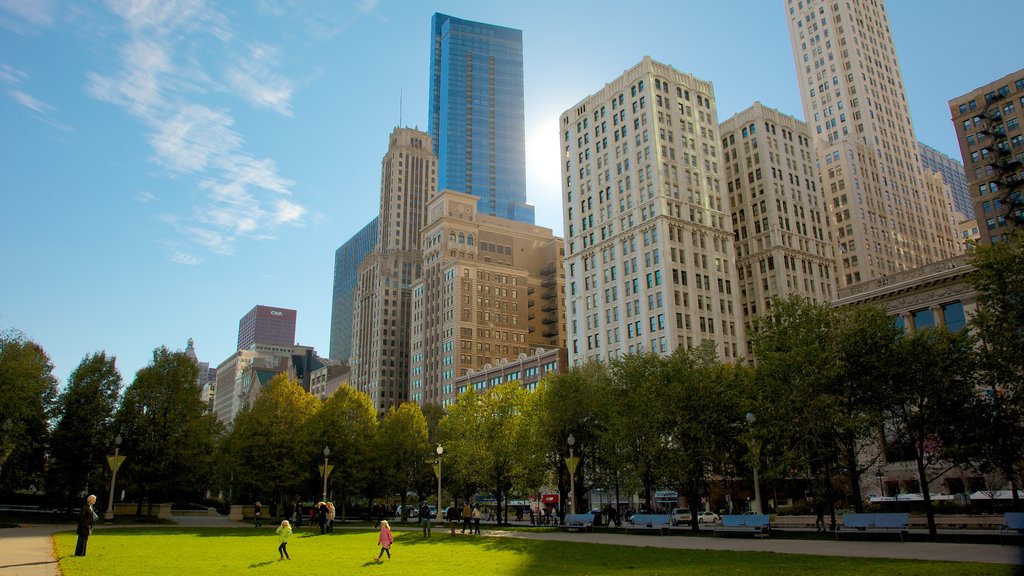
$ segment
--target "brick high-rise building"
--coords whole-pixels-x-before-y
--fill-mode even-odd
[[[641,62],[561,114],[559,138],[562,148],[562,186],[566,240],[566,297],[569,364],[578,365],[591,360],[603,361],[631,353],[648,352],[668,354],[680,346],[690,348],[711,340],[723,361],[738,360],[743,353],[744,331],[739,319],[739,295],[730,209],[720,178],[720,138],[712,84],[645,57]]]
[[[237,350],[247,350],[254,344],[271,344],[285,346],[294,346],[295,340],[297,310],[258,305],[240,319],[237,346]]]
[[[882,0],[786,0],[785,7],[804,113],[817,155],[837,264],[837,284],[842,287],[949,258],[961,251],[940,176],[925,173],[922,167],[885,4]]]

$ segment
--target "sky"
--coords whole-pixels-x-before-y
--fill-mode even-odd
[[[161,345],[179,351],[193,337],[198,358],[215,366],[235,352],[239,319],[257,304],[297,309],[297,342],[329,353],[334,251],[379,213],[380,163],[394,126],[427,128],[431,14],[435,12],[523,30],[528,200],[536,206],[537,224],[563,234],[557,117],[647,56],[713,83],[720,122],[758,102],[803,119],[783,0],[652,0],[642,3],[592,1],[250,0],[0,0],[0,330],[16,329],[45,348],[62,384],[85,356],[102,350],[113,357],[127,385]],[[1022,53],[1000,48],[1001,41],[964,25],[961,0],[889,0],[888,10],[918,140],[960,159],[947,101],[1020,69]],[[1024,1],[996,0],[985,5],[1010,46],[1014,22],[1024,21]]]

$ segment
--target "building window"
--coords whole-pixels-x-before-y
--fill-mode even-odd
[[[944,304],[941,307],[943,317],[943,321],[949,331],[954,332],[962,331],[966,326],[966,320],[963,305],[960,301]]]
[[[935,327],[935,320],[934,315],[931,309],[923,309],[921,310],[912,311],[913,325],[916,330],[920,330]]]

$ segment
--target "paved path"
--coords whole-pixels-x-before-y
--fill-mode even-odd
[[[736,537],[722,538],[682,537],[566,532],[525,532],[494,530],[486,530],[485,535],[492,537],[566,541],[679,549],[728,550],[828,556],[863,557],[1024,565],[1024,547],[982,544],[873,542],[818,540],[757,539]],[[54,532],[74,529],[74,525],[46,525],[0,529],[0,576],[60,576],[51,538]],[[223,517],[179,517],[175,519],[179,526],[210,527],[235,527],[249,525],[230,521]],[[107,528],[99,525],[96,530],[101,531]]]

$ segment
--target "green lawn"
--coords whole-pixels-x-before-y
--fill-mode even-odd
[[[272,527],[241,529],[120,528],[97,530],[90,539],[87,558],[74,557],[75,533],[58,533],[55,538],[62,576],[99,576],[139,574],[149,576],[228,576],[238,574],[322,576],[351,575],[454,576],[464,574],[483,576],[582,575],[797,575],[957,575],[1011,575],[1013,567],[1000,565],[843,558],[763,553],[695,551],[465,536],[452,537],[437,529],[431,539],[423,540],[417,532],[396,532],[392,560],[379,564],[372,561],[378,552],[376,531],[340,529],[325,537],[301,527],[287,545],[293,560],[278,561],[277,540]]]

